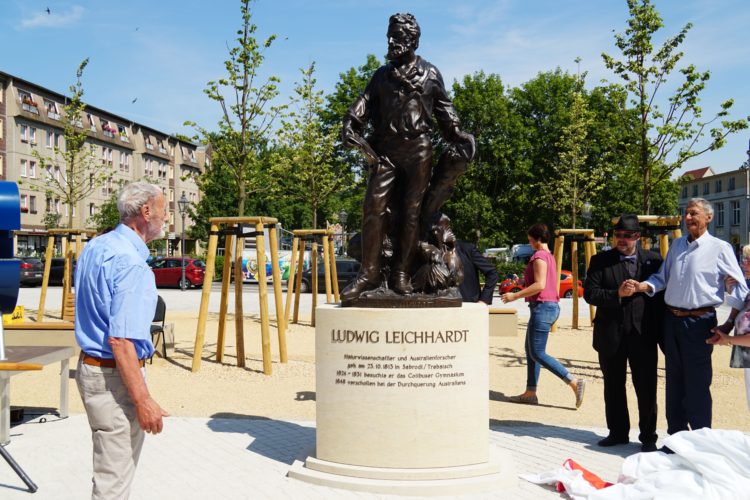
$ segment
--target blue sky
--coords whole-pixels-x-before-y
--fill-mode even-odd
[[[333,88],[340,72],[363,63],[369,52],[381,57],[386,51],[385,35],[388,16],[396,12],[413,12],[423,29],[419,54],[439,67],[447,83],[479,70],[499,74],[506,85],[519,85],[541,72],[559,67],[575,73],[575,57],[582,57],[581,70],[588,72],[589,87],[613,75],[602,65],[601,52],[617,55],[612,34],[624,31],[628,10],[625,0],[482,0],[461,2],[438,0],[259,0],[253,6],[259,39],[273,33],[280,37],[268,52],[264,72],[282,77],[282,99],[287,100],[300,69],[316,61],[318,84],[326,92]],[[207,81],[222,77],[227,42],[231,42],[240,24],[237,0],[130,0],[123,2],[96,0],[0,0],[0,40],[6,49],[0,61],[1,70],[64,93],[75,78],[75,68],[84,57],[92,59],[84,75],[85,101],[162,131],[192,133],[181,124],[188,119],[210,127],[215,123],[220,109],[201,92]],[[684,45],[685,60],[712,74],[702,100],[706,116],[728,97],[734,97],[733,118],[750,116],[750,46],[747,42],[747,30],[750,25],[750,3],[745,0],[655,0],[666,24],[659,39],[677,32],[687,21],[695,24]],[[724,149],[706,154],[689,164],[688,168],[711,166],[718,172],[737,168],[747,157],[749,130],[732,137]]]

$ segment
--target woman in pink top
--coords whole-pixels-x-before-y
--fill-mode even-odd
[[[557,287],[556,264],[553,256],[549,251],[548,242],[551,238],[547,225],[539,223],[532,226],[527,233],[528,240],[535,252],[530,259],[524,274],[525,288],[518,292],[502,294],[501,299],[505,304],[523,297],[529,305],[530,315],[526,334],[525,347],[527,362],[527,384],[525,393],[509,398],[513,402],[527,404],[539,404],[536,393],[541,367],[543,366],[568,384],[575,394],[577,408],[581,406],[585,387],[585,380],[574,378],[561,363],[545,351],[551,326],[559,316],[559,297]]]

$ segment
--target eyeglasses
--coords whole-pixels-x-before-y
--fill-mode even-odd
[[[618,239],[625,239],[630,240],[637,239],[641,236],[639,232],[624,231],[615,231],[614,233],[614,237]]]

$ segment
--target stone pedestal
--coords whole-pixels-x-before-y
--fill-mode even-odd
[[[342,308],[327,304],[317,309],[316,340],[316,394],[317,434],[315,455],[293,465],[290,476],[324,485],[378,492],[414,494],[444,494],[477,491],[498,487],[505,480],[513,480],[512,467],[506,454],[497,453],[490,457],[488,440],[489,426],[488,313],[484,305],[466,304],[460,308],[390,309]]]

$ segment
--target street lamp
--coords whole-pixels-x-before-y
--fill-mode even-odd
[[[583,204],[581,216],[584,222],[585,227],[588,228],[590,222],[592,217],[592,205],[587,201]]]
[[[345,228],[348,217],[348,213],[343,209],[339,214],[339,221],[341,225],[341,256],[346,252],[345,243],[345,238],[346,232]]]
[[[178,208],[182,219],[181,234],[181,276],[180,287],[183,291],[187,288],[186,284],[185,247],[185,219],[189,202],[184,191],[183,191],[178,203]]]
[[[746,230],[745,233],[748,237],[747,244],[750,244],[750,140],[748,146],[747,154],[748,158],[739,168],[740,171],[744,171],[745,175],[745,190],[746,212],[746,222],[745,226]]]

